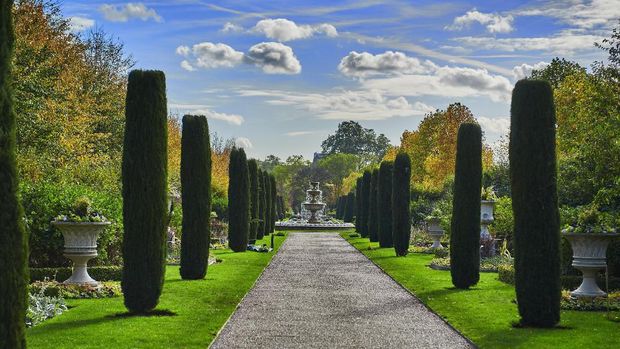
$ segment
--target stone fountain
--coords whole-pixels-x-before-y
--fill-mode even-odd
[[[310,182],[310,189],[306,190],[306,199],[301,205],[301,214],[286,221],[282,221],[276,222],[276,230],[304,230],[308,229],[315,230],[334,230],[355,228],[352,223],[343,223],[333,219],[325,214],[326,205],[322,200],[322,192],[319,188],[320,182]]]

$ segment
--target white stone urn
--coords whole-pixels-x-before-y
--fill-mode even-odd
[[[433,239],[433,243],[431,247],[432,249],[440,248],[444,248],[440,241],[443,235],[444,235],[444,231],[441,226],[439,218],[426,218],[426,226],[427,234]]]
[[[494,209],[496,202],[491,200],[481,200],[481,229],[480,234],[481,240],[487,240],[491,239],[491,235],[488,229],[488,225],[494,221],[493,213],[494,215]]]
[[[597,234],[593,233],[563,233],[562,235],[570,242],[573,252],[573,259],[572,266],[581,271],[583,275],[583,279],[581,285],[575,290],[571,292],[571,296],[576,297],[589,297],[606,296],[606,293],[597,286],[596,281],[596,275],[598,271],[606,268],[606,255],[607,247],[613,238],[620,236],[620,234],[614,233]]]
[[[64,239],[64,256],[73,261],[73,271],[71,277],[63,282],[66,284],[86,284],[94,286],[98,285],[97,281],[90,277],[87,271],[87,262],[98,255],[97,250],[97,240],[99,235],[111,222],[75,222],[53,221],[52,225],[59,229],[63,235]]]

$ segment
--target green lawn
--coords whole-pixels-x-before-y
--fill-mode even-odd
[[[175,316],[130,317],[116,316],[126,311],[121,297],[105,299],[85,300],[69,300],[68,305],[73,307],[63,314],[27,331],[27,343],[29,348],[180,348],[206,348],[249,290],[275,253],[260,253],[254,252],[234,253],[229,250],[214,250],[213,252],[222,262],[209,266],[206,280],[192,281],[182,281],[177,266],[168,266],[166,272],[166,280],[158,309],[175,312]],[[286,237],[276,236],[276,249],[280,246]],[[268,238],[263,242],[269,244]]]
[[[378,243],[370,243],[366,238],[350,238],[346,232],[341,235],[398,282],[412,292],[428,306],[481,348],[620,348],[620,323],[607,320],[604,312],[591,312],[561,311],[561,328],[550,329],[515,328],[510,325],[518,320],[514,287],[498,281],[496,273],[481,273],[481,282],[472,290],[457,290],[452,287],[449,271],[438,271],[426,267],[434,256],[422,254],[410,254],[406,257],[395,257],[393,248],[378,248]]]

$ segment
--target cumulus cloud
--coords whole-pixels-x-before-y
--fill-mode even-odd
[[[176,54],[183,56],[188,56],[190,52],[190,48],[187,46],[181,45],[183,46],[178,46],[176,49]]]
[[[241,32],[245,29],[241,26],[230,22],[226,22],[220,31],[221,32],[225,33],[236,32]]]
[[[339,71],[345,75],[350,76],[357,76],[361,77],[371,75],[393,73],[427,73],[436,70],[437,67],[431,62],[427,60],[423,62],[416,58],[408,56],[401,52],[387,51],[383,53],[375,55],[365,52],[360,53],[353,51],[346,56],[342,58],[338,67]]]
[[[155,20],[157,22],[161,22],[162,18],[155,10],[146,6],[142,3],[130,3],[132,2],[121,5],[104,4],[99,7],[99,11],[103,14],[104,18],[110,21],[117,22],[125,22],[135,18],[144,21],[151,19]]]
[[[69,22],[70,30],[75,33],[81,32],[94,26],[96,22],[92,19],[78,16],[74,16],[69,19]]]
[[[191,71],[195,71],[195,68],[187,60],[183,60],[180,64],[180,65],[184,70]]]
[[[549,37],[515,38],[472,37],[460,37],[451,39],[458,42],[462,45],[478,49],[491,50],[497,50],[509,52],[522,51],[542,51],[561,56],[564,55],[570,55],[577,51],[584,51],[594,49],[593,43],[602,41],[605,37],[594,35],[580,35],[568,32],[563,32],[557,35]]]
[[[272,74],[299,74],[301,71],[301,64],[294,54],[292,48],[289,47],[280,43],[272,42],[264,42],[252,46],[244,56],[244,61],[249,64],[252,64],[261,68],[265,73]]]
[[[489,134],[499,136],[508,135],[510,128],[510,117],[497,117],[493,118],[485,117],[477,117],[476,119],[485,133],[485,134]]]
[[[229,114],[216,112],[209,109],[197,109],[190,111],[194,114],[201,115],[206,115],[207,119],[218,120],[224,121],[230,124],[238,126],[242,124],[245,120],[242,116],[234,114]]]
[[[242,62],[243,57],[243,53],[236,50],[225,44],[219,43],[215,44],[210,42],[204,42],[192,46],[192,54],[195,59],[194,65],[198,67],[205,68],[232,67]]]
[[[474,9],[461,16],[456,17],[451,25],[445,27],[446,30],[462,30],[469,27],[474,23],[478,23],[485,26],[487,31],[491,33],[508,33],[514,30],[513,24],[514,17],[510,15],[503,16],[496,13],[483,13]]]
[[[248,149],[252,148],[253,146],[251,142],[248,138],[244,137],[237,137],[235,140],[235,145],[237,148],[241,148]]]
[[[263,34],[268,38],[282,42],[307,38],[311,37],[316,34],[323,34],[329,37],[334,37],[338,35],[337,29],[333,25],[325,23],[316,25],[299,25],[290,20],[282,18],[276,19],[268,19],[260,20],[251,30],[251,32]]]
[[[515,80],[519,80],[530,76],[533,70],[539,70],[543,69],[550,64],[547,62],[542,61],[540,62],[533,64],[535,65],[530,65],[526,63],[513,67],[512,72],[513,70],[513,77]]]

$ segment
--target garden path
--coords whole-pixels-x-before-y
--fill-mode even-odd
[[[468,348],[473,346],[451,327],[393,280],[362,254],[336,233],[291,233],[253,288],[246,296],[213,343],[211,348]]]

